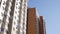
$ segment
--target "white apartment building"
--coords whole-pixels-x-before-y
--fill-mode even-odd
[[[0,34],[26,34],[26,28],[27,16],[27,0],[2,0],[0,1],[1,5],[0,3],[0,9],[1,7],[2,11],[0,11]]]

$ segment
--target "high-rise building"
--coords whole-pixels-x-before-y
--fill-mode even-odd
[[[46,34],[46,32],[45,21],[43,20],[43,16],[40,16],[39,19],[39,34]]]
[[[0,0],[0,6],[3,11],[0,11],[0,34],[26,34],[26,28],[27,16],[27,0]]]
[[[45,23],[43,17],[44,16],[37,17],[36,13],[36,9],[34,8],[28,8],[27,10],[27,0],[0,0],[0,9],[1,7],[0,14],[0,34],[46,34],[45,27]]]
[[[36,34],[36,9],[34,8],[28,8],[27,11],[27,34]]]
[[[27,11],[27,34],[46,34],[45,23],[44,21],[43,16],[37,16],[36,9],[34,8],[28,8]]]

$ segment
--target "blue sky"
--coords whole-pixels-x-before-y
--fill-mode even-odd
[[[29,0],[28,2],[28,6],[31,7],[35,7],[36,8],[39,15],[42,16],[40,15],[44,16],[46,24],[46,33],[49,34],[60,34],[60,0]]]

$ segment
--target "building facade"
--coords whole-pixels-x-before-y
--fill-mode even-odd
[[[36,34],[36,9],[34,8],[28,8],[27,11],[27,34]]]
[[[27,0],[0,0],[0,9],[1,7],[0,16],[0,34],[46,34],[45,23],[43,19],[43,16],[37,17],[36,13],[36,9],[34,8],[28,8],[27,10]]]
[[[39,16],[35,15],[38,14],[36,12],[36,8],[28,8],[27,11],[27,34],[46,34],[45,22],[44,21],[43,16]]]
[[[43,16],[40,16],[39,19],[39,34],[46,34],[46,30],[45,21],[43,20]]]
[[[1,0],[0,2],[0,6],[3,11],[0,11],[0,34],[26,34],[26,26],[27,18],[26,20],[27,16],[27,0]]]

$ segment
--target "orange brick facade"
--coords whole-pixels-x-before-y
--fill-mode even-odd
[[[36,9],[34,8],[28,8],[27,13],[27,34],[46,34],[45,27],[44,29],[45,25],[44,20],[43,21],[43,16],[41,16],[37,18],[36,17],[37,17],[36,14]],[[37,25],[37,20],[38,18],[38,26]],[[38,28],[38,30],[37,32],[37,26]],[[39,33],[37,33],[38,31]]]
[[[27,34],[36,34],[36,12],[35,8],[28,8],[27,13],[28,13],[27,16],[28,17],[27,20],[28,25],[27,26]]]
[[[43,16],[40,16],[39,23],[39,34],[45,34],[44,31],[44,27]]]

